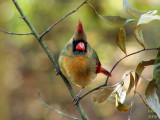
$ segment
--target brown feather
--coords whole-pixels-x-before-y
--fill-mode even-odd
[[[68,79],[77,85],[80,86],[84,87],[88,85],[93,82],[96,76],[96,66],[97,58],[94,56],[93,58],[93,51],[92,49],[88,44],[87,48],[87,52],[86,54],[82,54],[76,55],[72,53],[72,47],[71,42],[68,42],[67,46],[65,48],[61,53],[59,60],[59,65],[62,72]]]
[[[77,41],[82,40],[86,42],[86,35],[84,31],[81,23],[78,24],[77,30],[73,36],[71,40],[68,41],[68,42],[62,51],[59,58],[59,65],[62,72],[69,80],[79,86],[85,87],[93,82],[97,74],[101,72],[102,73],[107,74],[107,70],[106,72],[103,68],[102,70],[97,72],[97,67],[99,71],[99,69],[97,65],[97,63],[100,63],[97,53],[96,53],[87,42],[86,47],[86,52],[84,53],[79,53],[77,54],[73,52],[73,41]],[[101,64],[100,67],[101,69]]]

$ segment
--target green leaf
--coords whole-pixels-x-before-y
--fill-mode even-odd
[[[145,67],[145,66],[152,65],[155,63],[155,59],[152,59],[148,61],[143,61],[138,64],[136,68],[135,75],[135,88],[136,88],[141,74]]]
[[[134,86],[134,78],[131,72],[130,73],[130,82],[127,92],[127,94],[130,93],[131,90]]]
[[[145,48],[143,35],[142,32],[141,25],[139,25],[135,27],[135,29],[134,34],[137,41],[140,45],[143,45],[141,46]]]
[[[139,17],[143,14],[147,12],[146,11],[142,11],[135,8],[130,4],[128,0],[123,0],[123,7],[126,12],[130,15],[135,17]]]
[[[145,93],[146,98],[146,102],[147,104],[154,113],[156,113],[159,118],[160,118],[160,105],[158,97],[156,93],[156,90],[155,81],[153,78],[152,82],[151,80],[147,86]]]
[[[158,89],[160,89],[160,51],[159,49],[157,56],[154,66],[153,75],[153,79],[157,80],[156,81],[156,83],[155,83]]]
[[[135,20],[136,19],[129,19],[118,16],[108,16],[106,15],[104,16],[97,14],[101,19],[102,20],[109,24],[118,26],[122,26],[127,24]]]
[[[123,26],[135,20],[136,19],[129,19],[118,16],[114,16],[104,15],[100,15],[92,5],[88,2],[87,2],[97,15],[99,18],[109,24],[117,26]]]
[[[137,24],[137,25],[146,24],[154,20],[160,20],[160,16],[158,15],[153,15],[156,14],[157,10],[153,10],[155,11],[150,11],[141,15],[139,20]]]
[[[125,45],[126,41],[126,36],[125,29],[124,28],[120,28],[118,32],[116,42],[120,49],[126,54],[127,54],[126,51],[126,43]]]

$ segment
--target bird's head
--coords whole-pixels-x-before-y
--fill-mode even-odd
[[[73,52],[76,53],[86,53],[87,51],[87,46],[86,35],[83,29],[82,23],[79,21],[79,23],[77,27],[77,29],[73,37]]]

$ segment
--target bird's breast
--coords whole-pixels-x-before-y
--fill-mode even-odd
[[[84,87],[91,83],[95,78],[96,76],[96,65],[95,65],[91,62],[94,62],[90,60],[87,56],[83,55],[76,55],[70,56],[64,55],[62,56],[61,56],[60,60],[61,62],[60,67],[64,75],[70,80],[74,83],[80,86],[83,86]]]

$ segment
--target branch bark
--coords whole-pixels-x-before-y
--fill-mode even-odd
[[[117,65],[124,59],[128,57],[139,53],[144,51],[155,50],[160,50],[160,48],[149,48],[147,49],[143,49],[135,52],[127,55],[118,60],[112,68],[110,72],[110,74],[111,74]],[[79,100],[83,99],[82,98],[96,90],[103,88],[111,88],[116,86],[117,84],[116,82],[116,84],[111,86],[107,86],[107,83],[110,77],[111,76],[107,76],[107,78],[104,84],[101,85],[85,93],[81,96],[80,95],[80,99]],[[118,82],[119,83],[122,81]]]
[[[38,35],[40,34],[38,34],[33,26],[23,12],[16,0],[12,0],[18,11],[26,23],[30,29],[32,33],[36,38],[39,42],[46,53],[51,61],[54,65],[56,69],[59,69],[59,67],[55,60],[50,51],[43,41],[42,40],[41,38],[43,37]],[[65,83],[73,99],[75,96],[75,94],[70,84],[66,78],[61,72],[60,75]],[[78,105],[77,103],[76,106],[80,114],[82,119],[84,120],[88,120],[88,118],[84,112],[84,111],[81,106],[79,102],[78,101]],[[61,21],[73,12],[70,12],[70,13],[66,15],[66,17],[61,18],[56,24],[51,26],[49,30],[46,31],[48,31]],[[79,9],[82,5],[84,5],[87,0],[86,0],[75,10],[74,11],[74,12]],[[43,35],[44,36],[47,32]]]
[[[130,54],[129,54],[118,60],[111,70],[110,73],[111,74],[117,65],[124,59],[128,57],[136,54],[144,51],[153,50],[159,50],[160,48],[150,48],[146,49],[143,49]],[[107,83],[109,79],[110,76],[108,76],[105,83],[107,86]]]
[[[2,32],[7,34],[18,35],[32,35],[32,33],[17,33],[9,32],[2,30],[0,30]]]
[[[42,39],[42,37],[48,33],[51,29],[65,18],[69,16],[71,14],[75,12],[87,2],[89,0],[86,0],[75,9],[70,12],[60,19],[46,30],[45,32],[40,35],[40,39]]]
[[[47,107],[51,109],[52,110],[53,110],[62,115],[69,118],[76,120],[81,120],[81,119],[73,117],[63,113],[60,111],[51,107],[45,103],[44,102],[41,97],[39,92],[39,98],[42,104]]]

